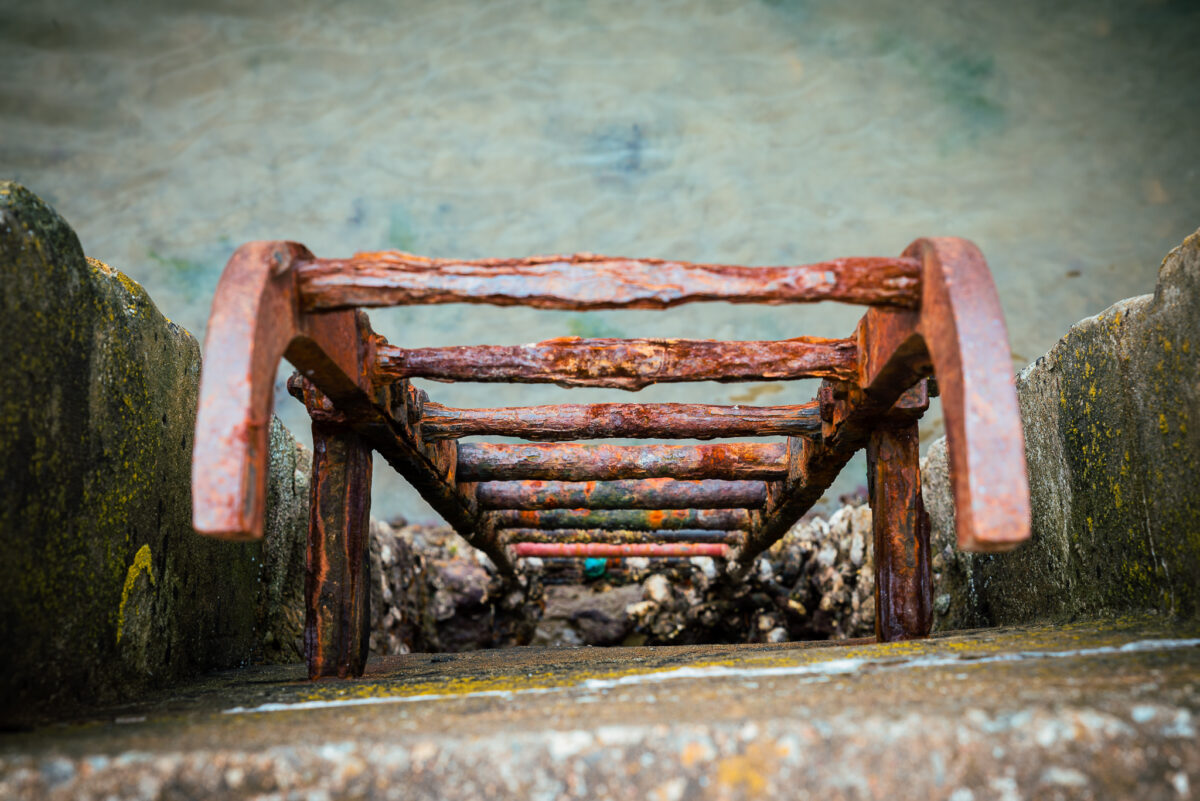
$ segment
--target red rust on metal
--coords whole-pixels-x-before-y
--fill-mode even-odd
[[[482,481],[536,479],[579,481],[669,477],[692,479],[716,478],[731,479],[780,479],[786,472],[786,444],[734,443],[699,445],[662,445],[628,446],[600,444],[511,445],[465,443],[458,447],[458,476],[462,481]]]
[[[695,301],[777,304],[828,300],[873,305],[916,306],[920,292],[918,263],[911,257],[840,258],[809,265],[755,267],[613,257],[585,253],[508,259],[457,260],[428,258],[397,251],[360,253],[349,259],[313,259],[299,269],[300,288],[305,311],[385,306],[449,303],[485,303],[503,306],[519,305],[545,309],[580,310],[627,308],[660,309]]]
[[[275,371],[281,357],[302,365],[332,398],[349,404],[363,391],[371,358],[360,340],[355,312],[347,311],[324,315],[300,315],[293,265],[312,255],[303,246],[288,242],[254,242],[237,249],[219,280],[207,329],[193,455],[193,525],[200,534],[227,539],[254,539],[262,536],[266,492],[269,424],[273,410]]]
[[[631,557],[687,557],[704,556],[722,558],[728,557],[729,545],[722,543],[654,543],[632,544],[584,543],[530,543],[515,543],[510,547],[517,557],[604,557],[608,558]]]
[[[924,285],[928,288],[921,305],[919,332],[926,345],[937,375],[948,446],[952,488],[955,500],[958,547],[966,551],[997,552],[1009,550],[1031,537],[1031,514],[1023,435],[1005,322],[993,280],[983,257],[974,244],[961,238],[918,239],[903,254],[921,260]]]
[[[505,543],[528,542],[563,543],[582,543],[593,542],[614,544],[692,542],[714,542],[730,544],[738,544],[744,539],[745,531],[715,531],[690,529],[650,531],[593,529],[506,529],[501,533]]]
[[[235,252],[219,284],[208,329],[194,459],[194,523],[201,533],[233,539],[261,536],[266,492],[267,436],[276,366],[285,357],[304,375],[288,384],[311,412],[315,443],[306,638],[310,675],[353,675],[365,660],[365,538],[372,449],[384,456],[450,524],[512,580],[514,557],[654,556],[666,559],[704,555],[732,558],[738,576],[821,496],[854,453],[866,446],[875,526],[878,637],[887,641],[928,634],[931,592],[927,518],[921,505],[915,422],[929,404],[925,381],[936,375],[947,431],[960,548],[978,551],[1003,551],[1028,538],[1030,509],[1020,422],[1001,309],[982,255],[965,239],[921,239],[895,259],[842,259],[808,266],[755,268],[612,258],[590,255],[472,261],[434,260],[393,252],[322,261],[294,242],[253,242]],[[530,345],[403,349],[385,343],[352,306],[467,302],[563,309],[656,308],[712,300],[771,303],[837,300],[872,305],[850,339],[801,338],[776,342],[657,339],[560,339]],[[671,404],[605,404],[458,410],[432,403],[407,382],[411,378],[640,389],[657,382],[824,379],[814,404],[756,408]],[[496,435],[548,440],[618,437],[693,438],[788,436],[786,443],[626,446],[606,444],[459,445],[457,437]]]
[[[411,404],[420,402],[420,393],[404,383],[379,388],[371,404],[343,414],[311,381],[295,375],[288,382],[289,391],[303,399],[314,422],[326,422],[355,430],[379,452],[464,539],[488,555],[501,573],[512,576],[514,567],[506,552],[496,543],[493,532],[481,525],[472,485],[456,482],[457,448],[454,441],[425,443],[410,421],[418,416],[411,412]]]
[[[429,440],[452,439],[482,435],[505,436],[544,441],[608,438],[672,438],[705,439],[742,437],[801,436],[819,434],[821,426],[816,403],[774,407],[726,406],[670,403],[654,404],[622,404],[614,403],[496,408],[492,409],[458,409],[426,402],[420,422],[422,436]]]
[[[361,676],[366,663],[370,628],[370,559],[369,554],[370,494],[372,471],[372,449],[352,431],[314,421],[312,479],[310,485],[310,514],[307,545],[304,643],[309,679],[336,676],[343,678]]]
[[[688,481],[669,478],[604,481],[573,482],[559,481],[496,481],[477,484],[476,497],[482,509],[646,509],[761,508],[766,501],[766,484],[761,481],[737,481],[713,479]]]
[[[755,556],[783,535],[829,485],[851,455],[866,444],[867,437],[894,401],[919,379],[936,373],[946,428],[957,514],[958,545],[962,550],[989,552],[1008,550],[1030,537],[1030,509],[1021,424],[1004,323],[994,285],[981,254],[971,242],[959,239],[924,239],[914,242],[905,253],[923,260],[922,301],[919,311],[871,308],[858,324],[860,377],[856,384],[831,385],[822,414],[825,419],[822,441],[792,439],[787,480],[768,490],[767,516],[737,555],[737,572],[744,572]]]
[[[873,515],[876,616],[876,634],[879,641],[886,642],[927,637],[932,627],[933,601],[929,519],[922,502],[918,427],[915,422],[896,425],[885,423],[871,432],[867,447],[869,497]]]
[[[455,485],[455,442],[423,443],[408,421],[407,408],[414,398],[406,381],[374,388],[369,379],[376,346],[381,340],[371,332],[364,312],[344,312],[310,315],[299,313],[295,284],[294,262],[309,252],[293,242],[258,242],[243,246],[233,255],[220,280],[209,323],[193,454],[193,516],[195,529],[205,535],[234,539],[254,538],[262,535],[267,479],[267,434],[273,407],[274,376],[281,357],[290,360],[324,399],[308,405],[327,421],[344,423],[384,456],[460,534],[489,554],[501,572],[511,573],[513,568],[505,553],[476,532],[479,512],[469,489]]]
[[[565,387],[606,387],[636,391],[652,384],[701,381],[734,382],[822,378],[852,380],[858,375],[858,346],[854,340],[805,337],[775,341],[726,341],[677,339],[588,339],[565,337],[532,344],[504,346],[486,345],[407,349],[384,345],[378,349],[375,381],[383,383],[413,376],[441,381],[528,383],[551,383]]]
[[[841,387],[819,393],[829,397],[842,396],[828,411],[831,419],[825,422],[825,432],[822,440],[789,438],[786,475],[783,480],[768,486],[768,499],[761,525],[752,529],[743,548],[735,556],[734,572],[744,573],[753,559],[785,534],[795,523],[825,492],[851,457],[864,446],[871,432],[891,411],[889,407],[910,405],[903,388],[918,380],[918,373],[898,371],[873,385],[870,393],[854,387],[843,395]],[[913,394],[928,401],[923,389],[919,388]],[[910,419],[912,413],[905,407],[905,419]]]
[[[641,530],[697,529],[710,530],[747,530],[753,522],[752,514],[744,509],[667,509],[661,510],[617,509],[588,510],[584,509],[516,510],[510,508],[489,513],[497,529],[519,528],[542,529],[578,529],[583,528]]]

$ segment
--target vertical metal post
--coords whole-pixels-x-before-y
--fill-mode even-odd
[[[932,624],[932,576],[929,549],[930,526],[921,495],[918,427],[916,422],[885,423],[871,431],[867,447],[869,495],[873,516],[876,615],[876,637],[882,642],[928,637]]]
[[[370,446],[344,426],[314,420],[312,428],[314,447],[307,557],[305,651],[310,679],[333,676],[353,677],[362,675],[368,655],[370,616],[370,579],[369,532],[372,453]]]

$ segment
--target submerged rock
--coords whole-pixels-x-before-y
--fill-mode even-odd
[[[954,546],[954,522],[945,441],[932,444],[923,465],[924,499],[931,514],[939,629],[1022,623],[1148,610],[1184,617],[1200,616],[1200,348],[1200,231],[1187,239],[1163,260],[1154,294],[1128,299],[1076,324],[1048,353],[1022,371],[1017,379],[1032,497],[1033,540],[1009,555],[963,555]]]
[[[0,361],[0,542],[4,554],[0,567],[0,719],[18,721],[51,708],[120,698],[192,673],[267,657],[293,658],[283,607],[294,600],[296,542],[304,543],[296,504],[307,503],[307,474],[293,439],[280,425],[272,428],[272,511],[266,543],[222,543],[200,537],[190,527],[190,460],[200,367],[199,347],[190,333],[164,317],[140,285],[105,264],[86,257],[72,228],[33,193],[14,183],[0,181],[0,338],[5,356]],[[280,646],[266,644],[274,631]],[[287,564],[287,576],[273,572]]]

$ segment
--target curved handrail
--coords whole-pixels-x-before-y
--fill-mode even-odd
[[[958,546],[965,551],[995,552],[1009,550],[1031,537],[1030,502],[1023,433],[1005,322],[993,279],[982,254],[971,241],[955,238],[920,238],[903,252],[922,261],[922,298],[917,327],[932,360],[939,387],[950,460],[951,483],[955,501]]]
[[[268,442],[276,369],[285,355],[312,377],[319,374],[321,387],[330,395],[359,396],[367,378],[354,311],[307,315],[299,312],[294,265],[313,256],[301,245],[289,242],[253,242],[240,247],[230,259],[218,284],[206,333],[193,458],[193,528],[206,535],[233,540],[258,539],[263,533],[268,464]]]

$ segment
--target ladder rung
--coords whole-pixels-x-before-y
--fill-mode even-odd
[[[688,557],[703,556],[723,558],[728,557],[729,545],[722,543],[649,543],[625,544],[588,543],[519,543],[509,546],[517,557]]]
[[[462,482],[525,479],[551,479],[577,481],[667,477],[690,479],[716,478],[776,480],[785,477],[787,468],[787,445],[783,443],[730,443],[699,445],[665,445],[625,446],[601,444],[524,444],[520,445],[463,443],[458,446],[457,477]]]
[[[482,483],[476,486],[476,499],[482,508],[499,509],[616,509],[761,508],[766,502],[766,485],[763,481],[697,480],[678,480],[670,478],[578,482],[558,481],[498,481]]]
[[[751,513],[744,509],[690,509],[656,510],[622,509],[614,510],[553,509],[549,510],[500,510],[490,513],[496,528],[567,529],[593,528],[597,529],[658,530],[681,529],[723,530],[748,530],[753,523]]]
[[[457,260],[428,258],[397,251],[362,253],[348,259],[316,259],[297,266],[301,301],[307,311],[403,305],[420,305],[464,302],[569,310],[628,308],[660,309],[695,301],[722,301],[742,303],[793,303],[831,300],[857,304],[915,306],[919,300],[920,266],[916,259],[901,257],[840,258],[808,265],[760,267],[692,263],[654,259],[632,259],[583,253],[510,259]]]
[[[855,380],[859,366],[856,340],[809,337],[772,341],[726,341],[675,339],[586,339],[567,337],[523,345],[479,345],[408,349],[382,344],[376,354],[376,379],[380,382],[416,377],[445,381],[528,383],[552,383],[566,387],[586,386],[638,390],[652,384],[705,381],[737,382],[821,378]]]
[[[533,440],[569,440],[624,437],[633,438],[676,438],[699,439],[813,435],[821,429],[818,404],[813,402],[801,405],[762,407],[667,403],[659,404],[624,404],[616,403],[537,406],[484,409],[460,409],[425,402],[420,422],[422,435],[429,440],[454,439],[481,435],[517,437]]]
[[[644,543],[713,542],[739,545],[745,538],[745,531],[713,531],[693,529],[650,531],[585,529],[561,529],[553,530],[531,529],[510,529],[503,532],[502,540],[507,543],[528,542],[553,543],[583,543],[592,542],[614,544]]]

